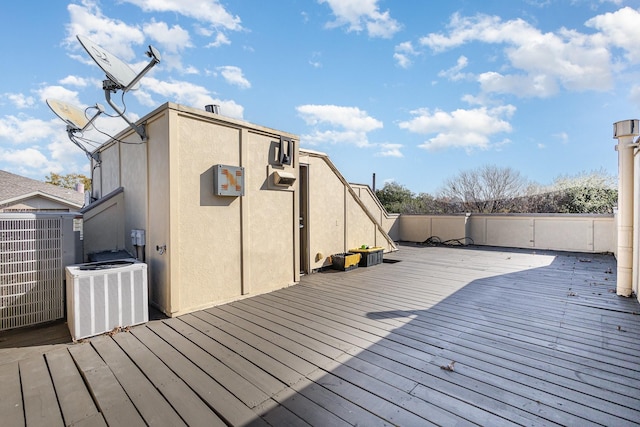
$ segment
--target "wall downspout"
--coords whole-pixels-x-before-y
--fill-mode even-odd
[[[616,148],[618,152],[618,217],[617,234],[618,238],[617,257],[617,282],[616,291],[617,295],[628,297],[632,295],[633,285],[633,272],[634,210],[634,136],[639,136],[639,120],[625,120],[614,123],[614,138],[618,140]]]

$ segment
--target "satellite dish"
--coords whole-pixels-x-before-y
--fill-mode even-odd
[[[94,61],[105,73],[109,79],[119,86],[119,89],[125,89],[133,82],[137,75],[126,63],[89,39],[81,35],[77,35],[77,39]],[[135,86],[127,89],[137,89],[139,85],[136,82]]]
[[[146,53],[151,59],[151,60],[140,73],[136,74],[127,64],[114,55],[110,53],[84,36],[78,35],[76,37],[83,47],[101,69],[106,73],[107,79],[103,81],[103,88],[107,102],[130,127],[140,136],[144,142],[147,138],[145,124],[137,125],[127,118],[122,110],[111,101],[111,92],[116,92],[122,90],[123,94],[130,90],[139,88],[139,82],[146,73],[161,60],[160,53],[151,45]]]
[[[82,130],[88,125],[89,121],[86,117],[84,111],[77,107],[66,102],[54,99],[47,99],[46,102],[50,109],[69,126],[75,130]]]
[[[97,103],[94,108],[99,111],[90,119],[86,118],[85,111],[75,106],[60,100],[52,99],[46,99],[46,103],[55,114],[67,124],[67,133],[70,140],[83,151],[90,158],[100,164],[100,159],[98,154],[89,152],[76,138],[76,133],[81,133],[93,123],[100,114],[104,113],[104,107]]]

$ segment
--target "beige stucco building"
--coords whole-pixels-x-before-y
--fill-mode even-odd
[[[396,249],[392,240],[381,225],[379,212],[372,212],[324,154],[301,149],[298,136],[193,108],[167,102],[143,118],[148,138],[143,143],[133,130],[125,131],[99,149],[100,162],[93,176],[93,203],[84,209],[85,259],[93,252],[125,249],[144,258],[149,267],[149,301],[168,315],[175,316],[221,303],[289,286],[299,281],[301,274],[306,274],[329,264],[330,255],[363,245],[380,246],[389,252]],[[144,246],[132,246],[131,230],[144,230]]]

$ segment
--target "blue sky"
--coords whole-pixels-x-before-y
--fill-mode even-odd
[[[42,180],[49,172],[90,174],[85,155],[66,138],[65,125],[46,107],[45,98],[59,99],[84,108],[100,103],[107,106],[101,84],[104,75],[85,54],[75,36],[84,35],[140,71],[148,61],[144,54],[149,43],[162,53],[162,61],[143,78],[139,89],[125,94],[128,117],[135,119],[170,101],[198,108],[219,103],[221,114],[301,136],[301,146],[327,153],[349,182],[370,183],[375,172],[378,188],[391,179],[414,191],[436,194],[445,180],[462,170],[489,164],[516,169],[529,179],[545,186],[558,176],[603,169],[614,176],[618,171],[612,123],[640,116],[640,0],[457,0],[445,1],[319,0],[238,1],[198,0],[139,0],[87,1],[3,2],[0,37],[3,54],[0,85],[0,169]],[[103,116],[95,123],[98,129],[112,135],[128,126],[122,119]],[[84,135],[97,142],[104,141],[104,135],[92,130]]]

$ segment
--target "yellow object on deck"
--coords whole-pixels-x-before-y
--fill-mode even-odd
[[[384,247],[371,247],[363,249],[360,248],[352,249],[348,252],[360,254],[361,258],[359,262],[359,267],[366,267],[382,263],[383,261],[383,255]]]
[[[332,264],[334,269],[346,271],[357,268],[361,260],[362,255],[358,253],[353,253],[350,252],[346,253],[332,255]]]

